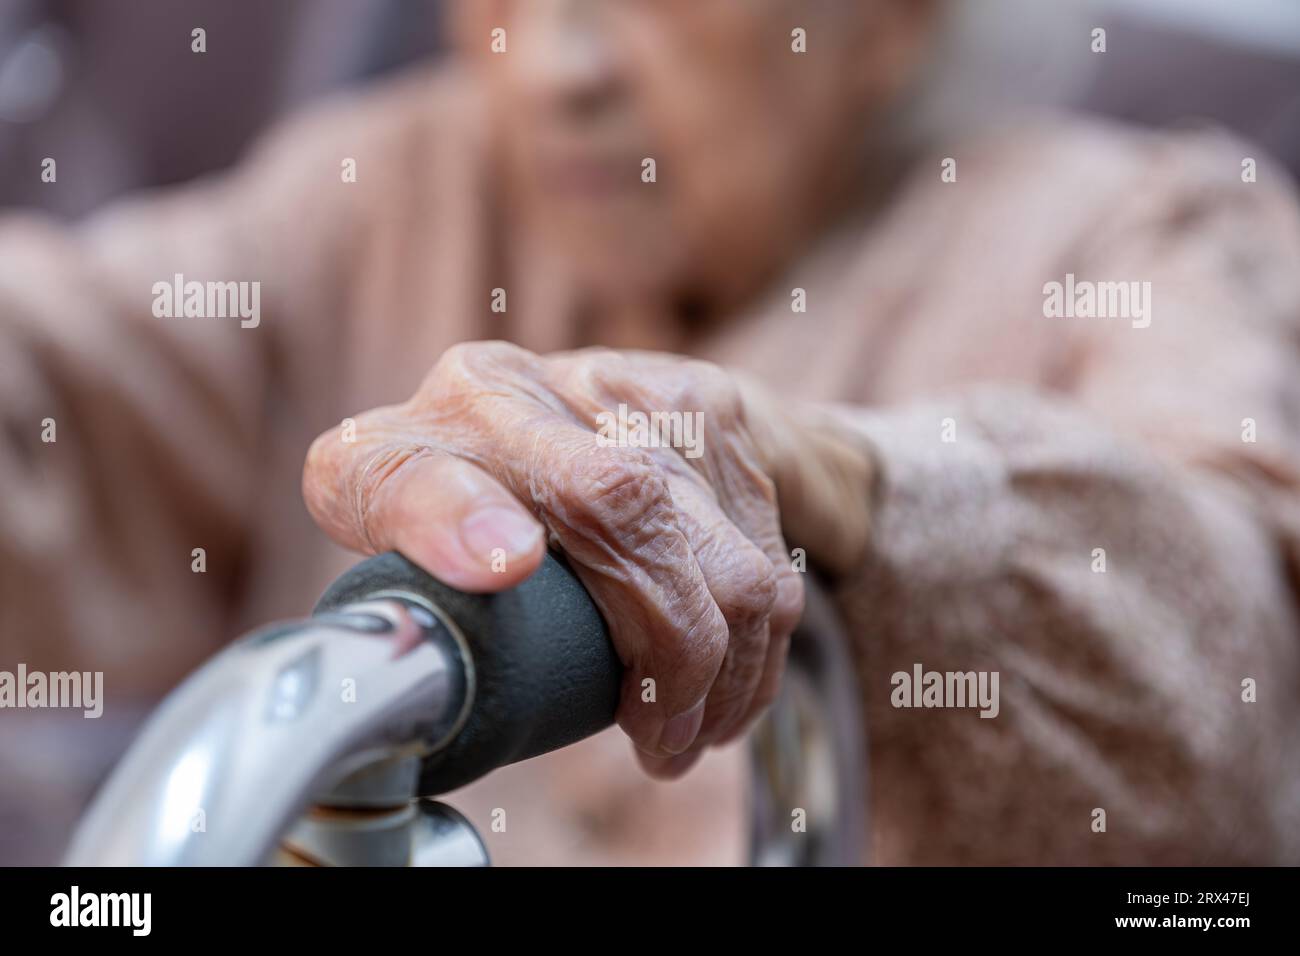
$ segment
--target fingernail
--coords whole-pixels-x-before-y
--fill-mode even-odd
[[[486,560],[498,549],[503,550],[507,558],[519,557],[531,553],[535,548],[542,534],[542,529],[537,521],[515,509],[501,506],[492,506],[473,512],[460,523],[460,533],[463,544],[472,556]]]
[[[681,754],[691,746],[698,734],[704,717],[705,701],[701,701],[690,710],[666,721],[660,736],[659,745],[661,749],[673,755]]]

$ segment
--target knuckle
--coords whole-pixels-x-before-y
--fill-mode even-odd
[[[727,620],[735,629],[755,627],[767,620],[772,612],[778,596],[778,579],[776,571],[764,553],[751,544],[734,551],[735,569],[715,589],[715,599]]]
[[[310,514],[319,522],[328,513],[330,501],[336,490],[339,478],[338,452],[341,445],[341,426],[337,426],[318,436],[309,447],[303,464],[302,489],[306,506]]]
[[[400,419],[400,412],[394,413],[393,408],[381,408],[353,416],[323,432],[314,439],[307,449],[303,466],[303,490],[310,508],[323,497],[335,496],[349,489],[355,482],[363,451],[376,448],[374,443],[397,431],[397,426],[392,420],[395,414]],[[351,431],[350,437],[345,429],[345,422]]]
[[[435,362],[425,386],[439,392],[461,388],[468,384],[481,382],[503,369],[518,369],[534,358],[531,353],[510,343],[495,340],[461,342],[448,347]]]
[[[422,383],[417,393],[411,400],[414,406],[423,407],[428,404],[445,402],[449,397],[462,395],[473,390],[477,385],[475,373],[471,370],[472,360],[468,354],[471,345],[463,343],[451,347],[442,353]]]
[[[375,548],[373,521],[375,503],[391,478],[411,461],[430,452],[427,448],[394,437],[380,438],[357,446],[342,440],[342,426],[337,426],[317,436],[307,451],[303,472],[302,491],[309,514],[332,534],[347,538],[349,544]],[[375,411],[364,417],[377,436],[390,429]]]
[[[700,682],[711,684],[724,664],[729,644],[729,632],[726,622],[713,604],[707,600],[699,601],[701,609],[694,622],[676,631],[672,639],[676,645],[672,668],[675,672],[695,678]]]
[[[595,345],[576,350],[568,354],[567,366],[598,374],[614,368],[621,369],[627,365],[626,357],[623,353],[605,346]]]
[[[375,504],[384,489],[391,484],[393,478],[413,461],[431,453],[427,448],[402,443],[384,445],[369,455],[357,469],[353,480],[352,499],[356,525],[368,545],[375,546],[374,535]]]
[[[304,472],[314,478],[323,477],[334,465],[337,452],[342,443],[341,440],[342,426],[338,425],[327,430],[316,437],[309,446],[304,463]]]
[[[740,421],[743,404],[740,390],[734,378],[722,368],[714,363],[698,359],[690,359],[686,364],[686,374],[681,396],[681,404],[685,407],[707,411],[719,420],[719,424],[726,426]]]
[[[753,701],[761,675],[760,667],[750,664],[726,676],[719,678],[709,696],[709,711],[701,736],[708,742],[723,742],[733,739],[745,730],[749,719],[755,712]]]
[[[474,361],[474,353],[480,343],[462,342],[453,345],[444,350],[433,366],[433,375],[440,380],[455,377],[462,374]]]
[[[726,681],[719,681],[723,701],[728,704],[733,720],[741,718],[761,678],[766,654],[766,643],[753,649],[758,653],[733,655],[734,666]]]
[[[547,363],[545,373],[554,388],[559,392],[607,404],[617,398],[630,399],[632,390],[631,384],[635,376],[630,370],[630,364],[624,353],[602,346],[592,346],[571,352]]]
[[[648,454],[638,449],[598,448],[575,463],[565,480],[567,495],[580,514],[602,525],[631,529],[667,523],[671,510],[671,500],[666,481]]]

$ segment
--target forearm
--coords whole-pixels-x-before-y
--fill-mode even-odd
[[[1027,390],[993,389],[894,409],[846,411],[844,416],[878,449],[878,487],[868,547],[860,567],[837,589],[860,666],[877,779],[891,781],[883,803],[902,816],[909,806],[941,801],[951,813],[925,837],[948,854],[1000,803],[1055,806],[1049,846],[1001,846],[997,859],[1191,860],[1271,859],[1300,837],[1276,798],[1285,781],[1295,718],[1297,602],[1262,502],[1217,474],[1159,457],[1076,406]],[[981,719],[969,709],[916,710],[892,700],[892,674],[913,674],[918,664],[926,672],[999,674],[996,719]],[[1100,806],[1123,841],[1096,840],[1087,815]],[[1078,815],[1072,826],[1060,825],[1061,806]],[[1248,819],[1258,824],[1246,835],[1229,822]],[[1188,852],[1187,837],[1201,833],[1200,849]],[[1247,701],[1247,678],[1260,696]]]

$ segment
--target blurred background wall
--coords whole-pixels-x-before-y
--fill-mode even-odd
[[[439,48],[439,0],[0,0],[0,205],[36,205],[68,217],[81,214],[131,188],[177,182],[229,165],[259,131],[281,114],[330,91],[373,77],[432,54]],[[44,188],[37,174],[43,156],[58,156],[59,189]],[[191,52],[191,29],[205,28],[207,53]]]
[[[1099,70],[1080,99],[1081,105],[1105,114],[1139,122],[1161,124],[1203,120],[1215,121],[1263,145],[1272,155],[1285,161],[1295,176],[1300,176],[1300,0],[1097,0],[1100,23],[1114,22],[1122,27],[1105,70]]]

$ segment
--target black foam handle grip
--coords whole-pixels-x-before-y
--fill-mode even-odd
[[[317,604],[317,612],[331,611],[387,591],[407,591],[430,602],[458,626],[472,658],[473,694],[468,717],[452,740],[423,762],[419,793],[430,796],[458,788],[499,767],[563,747],[599,732],[613,723],[621,685],[622,666],[610,642],[605,624],[590,596],[562,558],[548,553],[538,571],[516,587],[494,594],[468,594],[441,583],[394,551],[364,561],[333,582]]]

